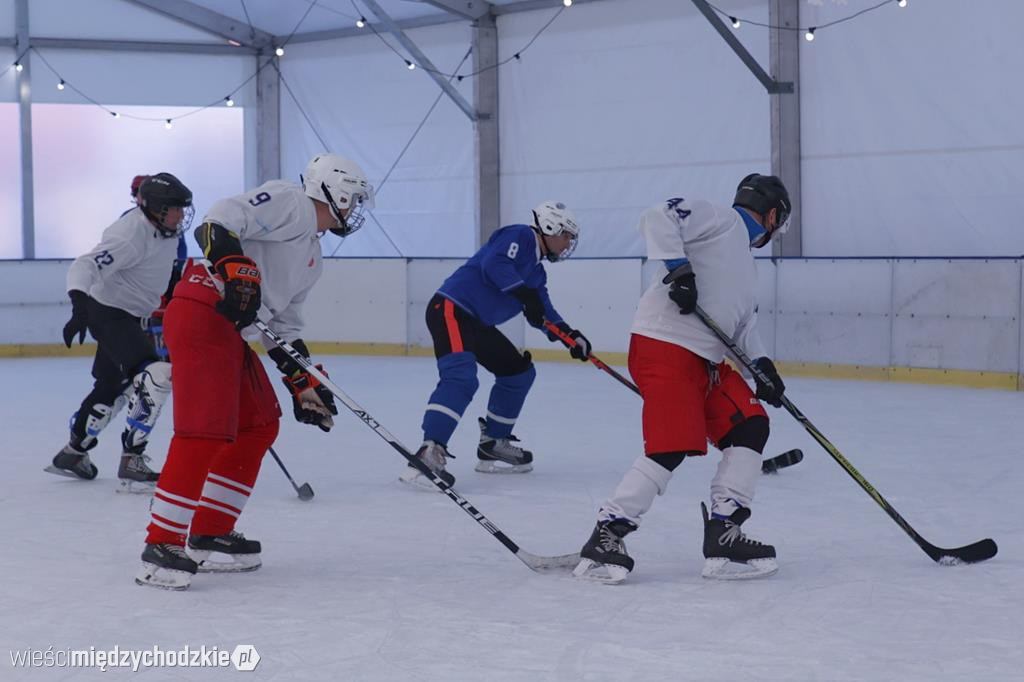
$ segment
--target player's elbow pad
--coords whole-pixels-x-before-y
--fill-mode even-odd
[[[238,235],[219,224],[211,221],[205,221],[195,231],[196,239],[206,259],[212,263],[216,263],[227,256],[233,256],[244,255]]]

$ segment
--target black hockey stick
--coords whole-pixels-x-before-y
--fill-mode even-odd
[[[280,458],[271,446],[268,450],[290,482],[297,493],[300,500],[307,501],[314,497],[314,493],[309,483],[305,483],[301,486],[297,485]]]
[[[307,372],[330,390],[334,395],[339,400],[362,421],[387,442],[412,466],[422,473],[441,491],[456,503],[480,525],[527,566],[534,571],[574,567],[579,561],[580,557],[579,553],[557,556],[541,556],[530,553],[522,549],[463,497],[451,488],[417,457],[403,445],[373,417],[346,394],[321,371],[264,323],[258,319],[253,325],[276,345],[284,351]]]
[[[803,458],[803,453],[798,449],[794,449],[773,457],[762,462],[762,473],[776,473],[780,469],[799,463]],[[607,373],[636,394],[642,395],[639,389],[635,384],[602,361],[592,353],[588,355],[588,360],[601,370]],[[546,329],[570,348],[574,347],[577,342],[555,325],[546,319],[544,323]]]
[[[991,558],[997,554],[997,544],[991,539],[985,539],[963,547],[948,549],[936,547],[924,539],[860,473],[787,397],[783,396],[781,400],[784,407],[831,456],[885,511],[914,541],[923,550],[935,561],[942,565],[980,562]],[[698,304],[695,313],[731,352],[734,356],[759,382],[772,386],[769,379]]]

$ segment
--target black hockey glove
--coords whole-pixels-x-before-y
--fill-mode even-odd
[[[760,380],[758,374],[754,374],[756,389],[756,397],[772,406],[777,408],[782,406],[782,400],[785,390],[785,386],[771,359],[763,356],[754,360],[753,365],[771,382],[771,386]]]
[[[695,278],[691,264],[686,263],[669,272],[663,279],[663,283],[670,284],[668,296],[680,308],[680,314],[692,314],[696,309],[698,293]]]
[[[525,286],[522,286],[510,292],[510,293],[520,301],[523,307],[523,313],[528,323],[535,328],[542,328],[544,321],[545,310],[539,293],[537,289],[533,289]]]
[[[565,321],[555,324],[560,331],[575,343],[571,344],[549,331],[546,332],[550,341],[560,341],[569,349],[571,357],[584,362],[588,360],[592,347],[588,339],[578,330],[571,328]]]
[[[242,255],[231,255],[220,259],[214,266],[215,271],[219,274],[224,283],[224,299],[216,304],[216,310],[234,323],[237,330],[241,330],[254,322],[257,317],[261,303],[261,275],[257,265],[252,259]]]
[[[87,307],[89,296],[85,293],[79,290],[72,290],[68,292],[72,305],[72,313],[71,318],[66,324],[63,329],[63,337],[66,347],[71,348],[73,340],[77,333],[79,337],[79,344],[83,344],[87,328],[88,316]]]

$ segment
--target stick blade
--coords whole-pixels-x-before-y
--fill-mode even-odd
[[[762,461],[762,473],[767,474],[777,473],[779,469],[794,465],[802,461],[803,457],[802,449],[793,449],[786,452],[766,460]]]
[[[930,556],[941,565],[949,566],[981,562],[992,558],[997,554],[998,548],[994,540],[988,538],[963,547],[951,549],[945,549],[932,546],[927,549]]]
[[[309,483],[307,482],[297,489],[299,499],[303,501],[308,501],[314,498],[314,492]]]
[[[573,569],[580,561],[580,554],[576,553],[556,556],[541,556],[532,554],[521,549],[516,552],[517,557],[532,570],[543,573],[548,571],[569,570]]]

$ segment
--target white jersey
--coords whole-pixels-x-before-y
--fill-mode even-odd
[[[314,203],[298,185],[284,180],[273,180],[243,194],[218,201],[209,210],[203,220],[219,224],[238,235],[244,254],[256,262],[262,274],[261,294],[262,306],[259,317],[288,342],[299,339],[303,328],[302,305],[310,290],[322,273],[322,256],[318,236]],[[255,334],[247,333],[246,338],[255,338]],[[268,348],[273,346],[261,338]]]
[[[689,201],[672,199],[645,210],[641,215],[637,228],[646,240],[648,258],[657,261],[688,259],[693,268],[698,294],[698,304],[752,359],[767,355],[756,331],[757,273],[750,245],[751,238],[743,219],[735,209],[715,206],[705,201]],[[697,316],[680,314],[678,307],[668,296],[669,285],[661,283],[666,270],[661,270],[639,300],[631,332],[682,346],[716,364],[724,360],[726,348]]]
[[[174,262],[177,255],[178,241],[177,237],[166,237],[156,229],[140,208],[133,208],[103,231],[100,242],[91,250],[75,259],[67,274],[67,289],[83,291],[101,304],[123,310],[139,317],[146,317],[159,307],[161,297],[168,287]]]

